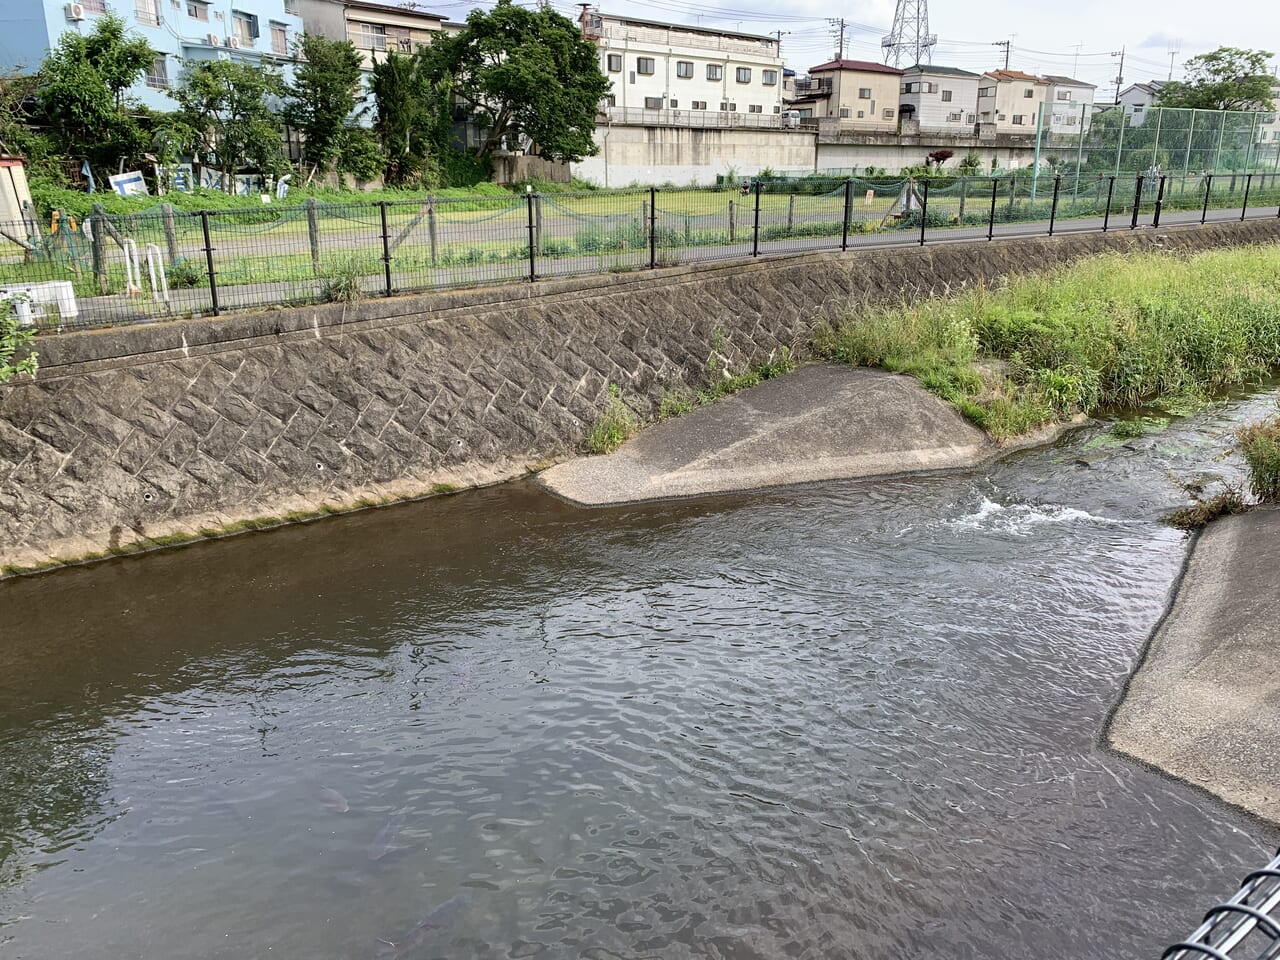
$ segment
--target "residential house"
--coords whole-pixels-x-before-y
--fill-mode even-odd
[[[583,35],[597,45],[601,70],[612,82],[612,88],[601,108],[613,120],[635,119],[660,125],[779,125],[783,90],[783,67],[777,38],[693,26],[672,24],[606,14],[593,7],[584,7],[580,19]]]
[[[901,79],[899,102],[899,117],[902,122],[915,121],[918,131],[959,134],[972,134],[977,118],[977,94],[981,75],[955,68],[925,64],[918,64],[904,70]]]
[[[290,68],[292,40],[302,31],[302,21],[293,10],[292,0],[77,0],[9,0],[4,18],[5,42],[0,50],[0,68],[30,72],[37,70],[48,51],[66,32],[92,33],[96,19],[111,9],[124,20],[128,29],[145,39],[158,54],[142,80],[126,93],[157,110],[173,110],[174,102],[165,94],[177,78],[183,62],[217,58],[232,58]]]
[[[979,123],[993,124],[997,134],[1034,134],[1041,105],[1047,102],[1050,82],[1039,77],[1014,70],[994,70],[984,74],[980,82],[977,101]]]
[[[1167,81],[1152,80],[1147,82],[1133,84],[1123,89],[1119,94],[1117,102],[1125,108],[1125,112],[1131,116],[1130,126],[1140,126],[1144,121],[1146,112],[1158,105],[1159,93]]]
[[[1092,116],[1096,85],[1062,76],[1047,75],[1041,79],[1049,82],[1043,126],[1044,131],[1053,134],[1072,137],[1077,137],[1087,130]]]
[[[350,40],[361,53],[365,70],[371,69],[374,63],[384,60],[388,51],[410,53],[431,42],[432,37],[444,29],[445,16],[417,10],[413,5],[392,6],[367,0],[290,0],[290,4],[301,16],[305,32],[334,40]]]
[[[788,108],[798,110],[801,116],[834,121],[853,129],[893,132],[897,130],[899,93],[903,71],[898,68],[874,62],[840,59],[810,68],[808,77],[796,80],[796,99],[788,104]]]

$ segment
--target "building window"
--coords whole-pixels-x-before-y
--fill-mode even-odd
[[[273,53],[282,56],[287,55],[288,51],[288,47],[287,26],[273,22],[270,25],[271,47]]]
[[[676,74],[678,78],[687,79],[694,77],[694,65],[692,61],[676,61]]]
[[[1024,98],[1034,98],[1034,89],[1032,88],[1025,89],[1023,94]]]
[[[188,16],[202,22],[209,22],[209,12],[208,5],[198,0],[189,0],[186,4],[186,12]]]
[[[694,100],[691,105],[691,109],[696,110],[707,110],[707,101],[698,101]]]
[[[670,109],[678,109],[678,100],[674,99],[672,99],[667,102]]]
[[[297,15],[298,13],[298,0],[284,0],[284,10],[286,14]]]
[[[158,26],[161,22],[157,0],[135,0],[135,15],[138,22],[147,25]]]
[[[971,124],[975,123],[976,119],[976,115],[971,113],[967,115],[967,122]]]
[[[774,114],[779,114],[781,110],[780,105],[774,105],[773,110]],[[1280,139],[1280,134],[1276,134],[1276,139]]]
[[[1137,105],[1133,107],[1133,113],[1136,114],[1143,112],[1145,106],[1141,105]]]
[[[357,38],[354,42],[357,47],[364,50],[385,51],[387,47],[386,28],[382,24],[355,23],[358,30]]]
[[[717,81],[722,80],[723,74],[723,67],[719,64],[708,64],[706,68],[706,80]]]
[[[894,118],[895,112],[893,108],[884,108],[882,115],[884,120],[890,120]]]
[[[644,103],[645,109],[656,110],[662,108],[663,100],[661,97],[644,97]]]
[[[1075,114],[1071,114],[1065,117],[1065,124],[1068,126],[1074,126],[1078,124],[1079,118]]]
[[[860,109],[857,113],[857,118],[862,120],[865,116],[865,112],[861,110]]]
[[[146,73],[146,86],[155,89],[168,89],[170,85],[167,73],[167,61],[165,55],[158,55],[153,60]]]
[[[839,115],[841,119],[845,119],[850,118],[851,114],[850,108],[846,108],[842,107],[840,110]]]
[[[859,99],[871,99],[872,93],[871,88],[860,88],[858,95]]]
[[[1013,115],[1012,120],[1012,125],[1024,125],[1024,115]]]
[[[748,110],[749,108],[749,113],[762,113],[763,111],[762,105],[754,104],[750,104]]]
[[[739,83],[747,83],[751,82],[752,69],[748,67],[738,67],[736,70],[736,81]]]
[[[1056,97],[1058,101],[1072,101],[1072,93],[1068,90],[1062,90],[1057,92],[1057,96]]]
[[[941,91],[941,102],[951,102],[952,100],[953,91],[945,89]]]
[[[762,72],[762,84],[766,86],[772,86],[777,84],[778,78],[778,74],[777,70],[765,69]]]
[[[924,83],[924,92],[930,94],[937,92],[937,87],[935,83],[929,82]]]
[[[602,102],[603,106],[607,108],[612,107],[616,107],[616,94],[607,94]]]
[[[623,68],[623,56],[620,54],[612,54],[607,54],[607,70],[610,72],[621,72]]]
[[[958,122],[962,121],[962,113],[957,112],[953,112],[948,114],[948,122]]]
[[[85,0],[81,4],[87,14],[102,14],[106,12],[106,8],[104,0]]]
[[[737,112],[737,107],[736,103],[730,102],[720,102],[720,110],[723,112]]]
[[[636,63],[636,70],[639,75],[653,75],[655,71],[655,62],[654,58],[648,57],[638,57]]]

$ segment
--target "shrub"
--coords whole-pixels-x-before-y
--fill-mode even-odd
[[[329,273],[322,281],[319,294],[320,299],[324,302],[354,303],[363,298],[362,277],[365,271],[363,265],[355,259],[340,262],[332,267]]]
[[[1275,416],[1263,422],[1246,426],[1238,431],[1238,437],[1244,457],[1249,469],[1251,491],[1260,501],[1268,503],[1280,503],[1280,416]]]
[[[1195,501],[1192,505],[1175,511],[1164,518],[1170,525],[1182,530],[1195,530],[1203,527],[1213,520],[1222,516],[1242,513],[1248,510],[1240,489],[1235,486],[1228,486],[1223,490],[1208,498],[1195,497]]]
[[[26,294],[0,295],[0,383],[4,383],[16,376],[24,374],[34,377],[38,367],[37,354],[27,349],[34,338],[33,328],[20,326],[17,305],[18,301],[29,300]],[[13,357],[20,352],[25,352],[25,356],[15,362]]]

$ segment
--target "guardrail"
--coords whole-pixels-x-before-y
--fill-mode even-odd
[[[1199,960],[1206,957],[1218,960],[1276,960],[1280,955],[1280,852],[1274,860],[1246,877],[1239,890],[1231,899],[1215,906],[1207,912],[1201,925],[1189,938],[1170,947],[1162,955],[1162,960]]]

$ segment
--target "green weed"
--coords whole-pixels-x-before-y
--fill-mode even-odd
[[[1280,416],[1274,416],[1265,421],[1241,428],[1237,434],[1245,460],[1249,468],[1251,492],[1263,503],[1280,503]]]
[[[604,409],[591,427],[584,441],[584,447],[588,452],[597,454],[613,452],[638,431],[639,425],[636,418],[623,400],[620,388],[615,384],[610,384],[608,392],[609,396]]]

